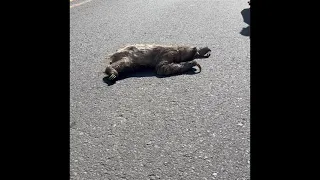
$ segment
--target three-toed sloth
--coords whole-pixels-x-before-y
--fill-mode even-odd
[[[179,74],[184,73],[190,70],[195,66],[199,67],[199,71],[201,71],[201,66],[193,59],[208,58],[210,55],[211,50],[207,47],[183,46],[171,45],[138,44],[134,45],[129,45],[116,51],[116,52],[106,58],[111,62],[107,66],[104,73],[107,75],[107,79],[111,81],[116,81],[118,76],[124,72],[131,72],[136,71],[142,68],[151,68],[155,70],[157,74],[163,76],[167,76]]]

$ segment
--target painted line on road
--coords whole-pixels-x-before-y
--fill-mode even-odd
[[[93,0],[88,0],[75,4],[71,5],[70,8],[71,8],[82,5],[83,4],[87,3]],[[70,0],[71,3],[73,0]]]

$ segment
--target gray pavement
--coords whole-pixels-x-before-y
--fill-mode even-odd
[[[73,0],[70,5],[79,4],[70,8],[70,175],[71,179],[110,179],[147,180],[151,179],[176,180],[206,180],[215,179],[238,180],[250,179],[250,38],[239,33],[249,25],[242,20],[241,11],[249,7],[247,1],[231,0],[93,0]],[[202,72],[194,75],[182,75],[164,78],[152,76],[126,78],[111,86],[103,82],[104,57],[124,45],[134,43],[181,44],[187,45],[209,46],[212,51],[210,58],[197,60],[202,67]]]

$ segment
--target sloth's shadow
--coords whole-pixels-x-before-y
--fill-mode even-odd
[[[247,25],[248,23],[248,26],[244,28],[240,31],[240,34],[244,36],[249,36],[250,38],[250,8],[245,8],[247,9],[243,9],[241,12],[242,18],[243,16],[243,20]]]
[[[110,81],[107,77],[107,76],[103,78],[103,81],[110,86],[111,85],[115,84],[117,80],[118,81],[120,81],[129,78],[133,78],[148,77],[152,77],[154,76],[158,78],[164,78],[181,75],[191,75],[198,74],[199,72],[196,68],[192,68],[192,69],[186,72],[172,75],[168,76],[163,76],[156,74],[155,70],[154,69],[150,69],[146,68],[147,69],[143,69],[136,72],[132,72],[122,73],[117,77],[116,81],[112,81]]]

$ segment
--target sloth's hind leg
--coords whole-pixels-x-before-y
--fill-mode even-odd
[[[195,66],[197,66],[199,68],[199,72],[201,72],[201,67],[197,62],[193,60],[193,61],[184,62],[178,63],[167,63],[165,62],[160,64],[156,66],[156,71],[158,75],[163,75],[167,76],[184,73],[188,71],[194,67]]]

